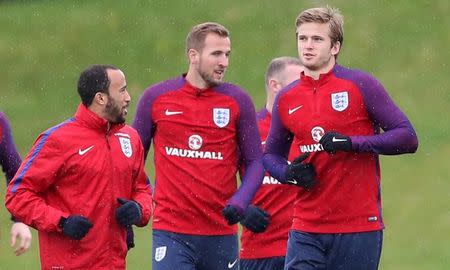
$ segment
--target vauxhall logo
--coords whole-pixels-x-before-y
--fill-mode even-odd
[[[315,152],[322,151],[324,150],[322,145],[320,144],[311,144],[309,145],[300,145],[300,148],[301,152],[305,153],[310,152]]]
[[[223,156],[221,152],[207,151],[200,151],[203,145],[203,138],[197,134],[192,134],[188,139],[187,146],[191,149],[185,149],[165,146],[165,150],[166,154],[170,156],[174,156],[186,158],[199,159],[223,160]]]
[[[322,151],[324,150],[322,145],[319,143],[315,143],[317,144],[301,145],[300,146],[300,151],[304,153],[311,152],[315,152]],[[325,132],[323,128],[319,126],[317,126],[312,128],[311,133],[312,138],[315,142],[319,142]]]

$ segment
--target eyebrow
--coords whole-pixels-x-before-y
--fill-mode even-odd
[[[217,53],[226,53],[224,54],[229,53],[232,51],[230,50],[222,50],[219,49],[215,50],[211,52],[212,54]]]

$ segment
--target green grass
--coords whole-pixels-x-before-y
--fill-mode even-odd
[[[177,1],[48,1],[0,1],[0,55],[1,71],[0,109],[9,115],[18,147],[22,155],[26,154],[39,132],[72,116],[79,101],[75,85],[81,70],[93,63],[110,63],[124,69],[133,101],[130,111],[131,120],[139,94],[148,85],[186,72],[187,65],[184,53],[184,39],[192,25],[205,21],[217,21],[228,27],[232,36],[232,55],[227,80],[243,86],[252,96],[257,107],[264,105],[264,72],[270,59],[283,55],[296,55],[293,25],[299,10],[326,3],[339,7],[345,15],[345,40],[339,63],[371,72],[381,81],[397,103],[411,119],[419,135],[420,145],[418,153],[399,157],[382,157],[384,219],[387,226],[380,270],[448,269],[450,262],[449,243],[450,211],[448,204],[450,197],[450,174],[447,158],[450,154],[449,85],[450,36],[448,32],[450,5],[447,0],[389,1],[385,0],[337,1],[285,1],[253,0],[207,1],[203,0]],[[31,251],[21,257],[15,257],[9,247],[9,224],[6,208],[0,209],[0,269],[37,269],[39,264],[36,233]],[[137,247],[128,255],[129,269],[151,269],[151,229],[147,227],[137,231]],[[148,172],[152,175],[152,167],[148,164]],[[0,196],[5,195],[2,187]]]

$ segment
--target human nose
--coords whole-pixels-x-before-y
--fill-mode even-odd
[[[221,58],[220,56],[219,65],[224,67],[228,67],[229,63],[229,56],[227,55],[223,55]]]
[[[309,38],[305,40],[305,48],[313,48],[313,40],[310,38]]]
[[[125,92],[125,97],[124,98],[127,103],[131,102],[131,97],[128,91]]]

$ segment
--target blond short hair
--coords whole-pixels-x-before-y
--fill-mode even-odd
[[[328,23],[330,31],[330,38],[333,44],[339,41],[342,47],[343,39],[343,27],[344,21],[343,16],[337,8],[330,7],[329,5],[325,7],[321,7],[308,9],[301,12],[298,16],[296,20],[296,27],[298,28],[301,24],[306,23],[314,22],[315,23]]]

